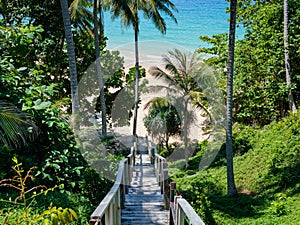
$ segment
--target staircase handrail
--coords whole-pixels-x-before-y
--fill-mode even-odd
[[[185,225],[185,217],[189,221],[188,225],[205,225],[205,224],[200,217],[194,210],[187,200],[176,194],[176,183],[174,182],[169,183],[167,160],[161,156],[157,152],[157,148],[155,147],[150,149],[152,157],[154,154],[154,165],[156,177],[159,184],[161,188],[161,193],[163,194],[165,203],[165,208],[170,209],[170,225]]]
[[[119,163],[118,171],[115,182],[113,186],[110,190],[105,197],[94,211],[90,217],[90,225],[101,225],[104,217],[105,225],[121,225],[121,210],[124,206],[125,196],[128,192],[128,187],[131,181],[133,173],[133,169],[135,152],[135,150],[133,146],[129,155]]]

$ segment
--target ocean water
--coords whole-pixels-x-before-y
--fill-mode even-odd
[[[164,17],[166,21],[167,31],[165,35],[160,33],[151,21],[147,21],[140,12],[140,23],[139,42],[140,57],[142,61],[159,61],[159,58],[168,51],[177,48],[184,49],[191,52],[202,46],[207,46],[207,44],[200,41],[199,36],[204,35],[210,36],[213,34],[223,33],[229,31],[229,15],[226,11],[230,4],[224,0],[171,0],[176,6],[179,12],[174,12],[178,22],[177,24],[167,16]],[[125,58],[127,64],[131,64],[134,60],[134,34],[132,26],[128,27],[125,27],[121,25],[120,19],[111,20],[111,15],[107,12],[105,14],[105,34],[108,38],[108,49],[118,49]],[[241,33],[238,29],[237,33]]]

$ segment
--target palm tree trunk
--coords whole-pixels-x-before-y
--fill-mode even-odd
[[[166,136],[165,141],[166,148],[168,152],[169,153],[170,153],[169,142],[170,135],[169,137],[168,132],[166,132]]]
[[[104,93],[104,85],[103,78],[101,72],[100,55],[99,38],[99,34],[97,12],[98,11],[97,2],[99,0],[94,0],[94,8],[93,12],[94,16],[94,39],[95,45],[96,65],[96,69],[97,77],[99,82],[100,90],[100,104],[102,115],[102,136],[106,136],[107,135],[106,116],[106,109]]]
[[[291,88],[291,79],[290,72],[289,55],[289,51],[288,32],[288,0],[284,0],[284,45],[285,61],[286,79],[286,83],[289,89],[288,93],[289,107],[293,114],[294,113],[295,113],[297,109],[295,104]]]
[[[139,91],[138,93],[139,85],[139,67],[138,42],[138,31],[139,33],[138,26],[138,13],[136,10],[135,17],[135,22],[134,26],[135,34],[135,56],[136,60],[135,67],[136,76],[135,83],[135,94],[134,111],[133,130],[133,136],[136,137],[137,123],[138,106],[139,96]]]
[[[68,7],[68,1],[66,0],[60,0],[62,11],[63,20],[67,46],[70,74],[71,88],[72,108],[72,114],[75,115],[79,112],[79,108],[78,89],[77,73],[76,68],[76,59],[75,54],[74,45],[71,27],[70,17]],[[75,127],[77,127],[76,124],[75,122]]]
[[[103,10],[103,6],[101,0],[99,0],[99,15],[100,29],[99,28],[100,32],[100,41],[103,41],[104,35],[104,19]]]
[[[188,105],[188,99],[187,97],[184,101],[184,110],[183,114],[184,122],[184,130],[183,137],[184,141],[185,157],[185,165],[186,169],[187,169],[189,165],[188,166],[189,154],[188,137],[187,138],[188,132],[188,126],[187,128],[188,122],[188,113],[187,109]]]
[[[229,42],[228,65],[228,71],[227,92],[227,96],[226,129],[226,149],[227,171],[227,191],[228,196],[233,196],[237,195],[237,192],[234,179],[233,162],[232,136],[232,119],[233,97],[233,83],[234,61],[234,49],[235,39],[236,17],[236,10],[237,0],[231,0],[230,5],[230,25]]]

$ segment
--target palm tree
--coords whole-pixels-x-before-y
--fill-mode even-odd
[[[164,34],[166,33],[166,24],[160,13],[161,11],[167,15],[177,23],[177,21],[172,11],[173,10],[177,11],[177,9],[171,1],[167,0],[155,0],[151,1],[135,0],[131,0],[125,1],[123,0],[118,3],[113,3],[112,11],[113,11],[115,17],[121,16],[123,25],[127,26],[132,25],[134,29],[135,45],[135,62],[136,60],[135,67],[136,72],[135,85],[135,97],[134,108],[133,131],[133,136],[136,137],[137,118],[138,110],[138,105],[139,95],[138,91],[139,83],[139,56],[138,45],[139,23],[139,11],[142,11],[146,19],[151,19],[155,26]]]
[[[71,19],[74,25],[79,28],[80,32],[84,33],[87,32],[92,36],[93,34],[93,14],[90,9],[92,6],[90,2],[90,0],[74,0],[70,5],[70,7],[69,7]]]
[[[24,113],[11,104],[5,101],[0,100],[0,143],[12,147],[18,147],[22,145],[22,144],[26,144],[26,140],[35,138],[38,134],[38,129],[34,122]]]
[[[93,13],[91,13],[90,8],[92,6],[90,0],[75,0],[70,4],[71,17],[77,24],[79,28],[82,32],[88,32],[92,36],[94,36],[94,40],[96,61],[96,76],[98,80],[100,92],[100,104],[102,119],[102,136],[106,136],[107,132],[106,117],[106,109],[104,91],[104,82],[102,74],[101,65],[100,51],[99,30],[100,26],[100,37],[102,41],[104,37],[103,24],[103,5],[101,0],[93,0]],[[97,17],[99,13],[99,18]]]
[[[63,20],[67,47],[69,63],[70,77],[71,85],[71,89],[72,109],[72,114],[76,116],[79,111],[78,88],[77,74],[76,67],[76,58],[74,48],[73,36],[72,34],[70,18],[68,7],[68,1],[66,0],[60,0],[62,11]],[[75,127],[77,127],[76,123],[75,122]]]
[[[106,109],[104,93],[104,84],[103,77],[101,72],[100,55],[99,37],[98,24],[98,8],[100,8],[100,15],[102,10],[101,3],[101,1],[99,1],[99,6],[96,4],[98,4],[98,0],[94,0],[94,6],[93,10],[94,20],[94,38],[95,46],[96,64],[96,68],[97,78],[99,79],[100,93],[100,103],[102,115],[102,136],[106,136],[107,134],[106,115]]]
[[[70,7],[72,17],[78,24],[80,29],[83,30],[88,31],[89,34],[94,36],[94,40],[96,61],[96,77],[97,75],[100,91],[100,103],[102,122],[102,135],[105,136],[107,135],[106,112],[105,98],[104,93],[104,83],[102,71],[101,66],[100,49],[99,30],[100,27],[100,39],[103,40],[104,36],[103,8],[108,9],[110,4],[115,2],[119,2],[117,0],[111,1],[107,0],[105,1],[97,0],[93,0],[93,15],[90,11],[91,3],[89,0],[74,0]],[[120,0],[120,5],[122,2]],[[99,18],[97,17],[99,13]]]
[[[148,102],[145,106],[145,109],[149,109],[149,113],[144,119],[144,124],[148,131],[151,136],[160,139],[160,143],[164,142],[167,149],[169,152],[169,142],[170,136],[180,134],[180,124],[181,126],[180,118],[176,109],[166,98],[157,97]]]
[[[295,113],[297,109],[295,104],[291,88],[290,89],[291,83],[290,69],[289,58],[289,51],[288,32],[288,0],[284,0],[284,45],[285,61],[286,79],[286,83],[289,89],[288,94],[289,106],[292,113]]]
[[[183,91],[182,96],[176,98],[182,103],[174,103],[181,106],[177,108],[180,108],[181,119],[183,120],[183,127],[182,131],[185,150],[185,159],[186,167],[188,167],[188,159],[190,155],[188,148],[188,128],[189,124],[193,121],[192,115],[188,112],[188,105],[190,100],[197,106],[203,109],[210,115],[204,104],[205,100],[201,89],[197,82],[197,80],[203,75],[199,74],[203,71],[201,69],[203,65],[197,58],[197,54],[196,52],[190,56],[186,53],[182,52],[176,48],[174,51],[169,51],[169,56],[164,56],[163,60],[165,64],[165,70],[168,72],[166,73],[158,67],[152,67],[149,72],[156,77],[162,77],[169,81],[174,87],[173,91],[178,93]]]
[[[228,69],[227,92],[227,99],[226,122],[226,149],[227,171],[227,186],[228,196],[233,196],[237,195],[237,192],[234,179],[233,162],[232,136],[232,119],[233,97],[233,83],[234,61],[234,50],[235,40],[236,18],[236,10],[237,0],[230,0],[230,28],[229,39],[228,62]]]

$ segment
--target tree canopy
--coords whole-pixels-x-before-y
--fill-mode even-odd
[[[290,64],[292,83],[290,87],[286,87],[285,73],[283,23],[283,3],[276,1],[256,1],[252,3],[249,1],[241,1],[238,5],[238,11],[237,18],[240,26],[245,26],[246,32],[243,39],[236,42],[234,94],[234,121],[252,125],[264,125],[283,117],[289,112],[288,95],[288,90],[292,88],[295,99],[297,105],[299,97],[299,76],[300,72],[299,61],[299,48],[300,42],[299,35],[300,31],[299,22],[299,2],[293,0],[289,2],[289,28]],[[211,37],[201,37],[202,40],[212,44],[212,48],[200,48],[199,51],[205,53],[215,54],[215,57],[206,61],[217,67],[222,78],[224,72],[226,57],[224,54],[226,47],[225,43],[226,35],[215,35]]]

